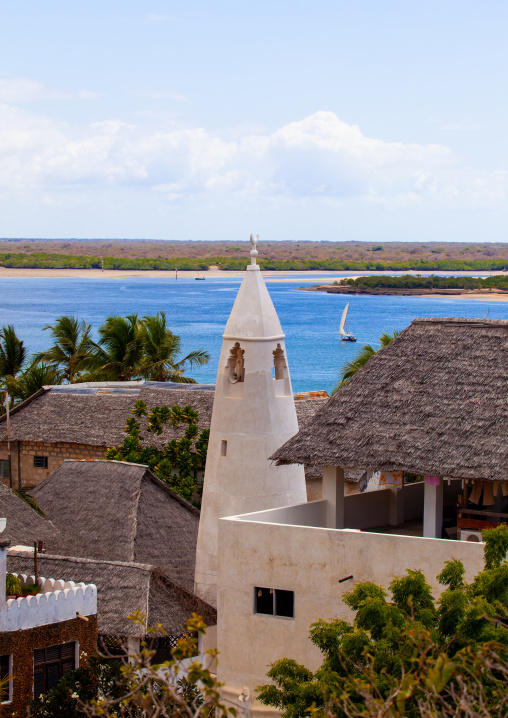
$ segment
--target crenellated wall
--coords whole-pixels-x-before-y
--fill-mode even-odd
[[[39,577],[39,582],[42,586],[41,593],[33,596],[7,600],[0,610],[0,632],[17,631],[74,619],[78,616],[89,616],[97,614],[97,589],[93,584],[75,583],[71,581],[66,582],[49,578]],[[34,576],[27,576],[23,574],[18,576],[24,585],[33,584],[35,580]]]

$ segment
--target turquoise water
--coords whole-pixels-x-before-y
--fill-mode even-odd
[[[49,337],[42,327],[64,313],[82,317],[96,329],[108,315],[137,313],[141,316],[162,310],[166,312],[172,331],[181,336],[184,353],[199,348],[207,349],[212,355],[208,365],[191,373],[199,382],[215,383],[223,331],[241,280],[239,276],[208,278],[203,282],[187,279],[161,278],[120,278],[116,279],[60,278],[0,278],[0,325],[13,324],[31,352],[40,351],[49,345]],[[362,344],[369,343],[377,348],[379,334],[405,328],[415,317],[445,316],[482,317],[508,320],[508,302],[482,301],[454,298],[367,296],[346,297],[317,292],[305,292],[294,290],[298,283],[268,281],[267,285],[284,330],[293,387],[294,391],[330,390],[336,382],[341,365],[352,358]],[[343,307],[349,299],[348,328],[357,335],[357,344],[341,343],[338,338],[338,327]],[[315,275],[321,283],[324,275]],[[344,276],[330,273],[330,277]]]

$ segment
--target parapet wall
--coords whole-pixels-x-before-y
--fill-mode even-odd
[[[63,581],[50,578],[38,577],[42,588],[40,594],[21,598],[7,600],[0,611],[0,632],[17,631],[74,619],[78,616],[89,616],[97,614],[97,590],[94,584],[75,583],[71,581]],[[19,577],[22,584],[26,585],[35,583],[35,577],[22,574]]]

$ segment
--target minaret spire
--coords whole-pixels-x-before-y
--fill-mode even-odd
[[[225,329],[218,369],[207,457],[196,560],[195,592],[212,605],[216,605],[217,561],[217,540],[220,518],[233,515],[306,502],[305,470],[298,464],[276,467],[268,457],[298,431],[298,426],[282,328],[256,260],[258,237],[251,236],[251,263],[247,269]]]

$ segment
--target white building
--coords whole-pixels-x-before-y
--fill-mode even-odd
[[[318,619],[353,618],[340,598],[358,582],[371,581],[387,588],[394,577],[403,575],[407,569],[421,569],[437,595],[443,589],[435,579],[447,559],[463,559],[469,581],[483,566],[482,528],[497,525],[508,517],[508,408],[506,378],[508,373],[507,322],[476,320],[417,320],[337,393],[306,427],[270,456],[284,466],[323,465],[323,500],[310,502],[299,501],[254,511],[247,509],[218,519],[217,568],[217,647],[220,653],[218,672],[225,698],[258,716],[276,712],[255,703],[255,688],[265,682],[270,663],[287,656],[316,670],[323,658],[308,639],[309,625]],[[386,487],[372,492],[344,497],[344,470],[379,471]],[[221,431],[215,438],[228,443],[235,432],[220,404]],[[237,473],[249,472],[248,436],[242,437],[244,464],[236,464]],[[415,484],[403,483],[403,473],[426,477]],[[235,313],[236,336],[226,336],[231,343],[241,333],[241,316]],[[219,375],[225,372],[227,354],[223,353]],[[242,506],[241,496],[236,496],[235,506]]]
[[[219,518],[245,512],[278,507],[306,501],[304,466],[277,467],[267,460],[271,454],[298,431],[298,426],[282,328],[256,261],[257,252],[254,245],[251,263],[247,270],[225,329],[217,377],[207,458],[196,559],[195,592],[210,604],[216,606],[217,540]]]

